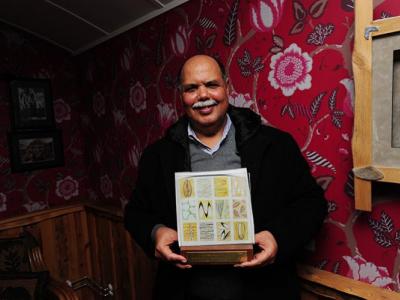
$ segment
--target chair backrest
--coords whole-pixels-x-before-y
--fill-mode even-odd
[[[25,231],[19,237],[0,238],[0,272],[34,272],[43,271],[47,269],[42,257],[40,247],[36,240],[30,233]]]
[[[72,288],[68,287],[66,283],[60,282],[52,278],[44,262],[40,246],[38,242],[30,232],[24,231],[21,235],[13,237],[6,237],[0,238],[0,300],[7,299],[31,299],[74,300],[79,300],[78,294]]]

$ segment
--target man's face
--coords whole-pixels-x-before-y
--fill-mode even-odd
[[[224,125],[226,113],[229,105],[227,85],[222,76],[220,68],[215,60],[207,56],[201,55],[190,58],[186,63],[182,69],[181,80],[181,94],[185,112],[192,122],[194,130],[201,130],[206,131],[210,129],[218,130]]]

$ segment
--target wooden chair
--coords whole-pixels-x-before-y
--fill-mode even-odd
[[[34,293],[34,298],[44,299],[75,300],[79,299],[75,291],[65,283],[55,280],[49,273],[43,258],[40,246],[33,236],[29,232],[25,231],[18,237],[0,238],[0,280],[2,283],[0,289],[0,299],[7,298],[6,293],[11,293],[17,289],[29,290],[22,286],[25,285],[35,289],[29,292]]]

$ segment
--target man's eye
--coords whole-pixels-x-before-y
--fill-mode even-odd
[[[211,83],[206,85],[208,86],[206,87],[214,89],[219,87],[219,84],[215,83]]]
[[[187,87],[183,90],[186,92],[190,93],[195,91],[196,89],[196,87],[190,86],[191,87]]]

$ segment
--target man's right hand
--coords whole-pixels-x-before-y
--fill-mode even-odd
[[[168,227],[163,226],[158,228],[155,233],[154,238],[155,236],[155,256],[160,259],[171,263],[175,265],[179,268],[184,269],[191,268],[191,265],[187,264],[186,258],[173,252],[170,247],[172,244],[178,240],[178,236],[176,231]]]

